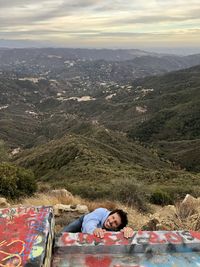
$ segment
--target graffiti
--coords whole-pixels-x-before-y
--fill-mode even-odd
[[[63,254],[62,257],[55,255],[52,263],[52,267],[92,267],[151,267],[170,267],[174,266],[189,267],[199,267],[200,261],[200,255],[196,253],[176,254],[161,254],[157,255],[148,260],[144,254],[136,254],[133,256],[126,257],[128,256],[121,254],[122,255],[115,254],[103,255],[99,254],[95,255],[83,255],[85,254],[69,255]]]
[[[82,233],[64,233],[57,239],[56,244],[57,247],[71,246],[74,245],[78,246],[89,245],[101,245],[105,246],[120,245],[126,246],[127,245],[145,245],[164,244],[185,245],[189,245],[190,243],[195,244],[200,244],[200,233],[195,232],[191,231],[139,231],[135,232],[132,238],[126,239],[121,232],[109,232],[105,233],[104,239],[99,238],[95,236]]]
[[[197,253],[175,253],[169,254],[171,253],[165,254],[167,253],[158,254],[153,257],[148,259],[145,254],[137,254],[128,256],[124,254],[94,254],[96,255],[90,254],[70,254],[72,255],[62,253],[62,255],[55,255],[52,263],[52,267],[94,267],[162,267],[170,267],[174,266],[189,267],[200,267],[200,255]]]
[[[140,231],[136,237],[136,241],[135,243],[142,244],[161,244],[165,243],[179,244],[183,243],[183,236],[181,236],[181,232],[169,232],[171,231],[165,232],[144,232]],[[133,243],[134,243],[134,239],[132,242]]]
[[[84,266],[91,267],[127,267],[143,267],[143,266],[128,262],[128,259],[125,257],[121,257],[121,259],[116,259],[117,257],[112,256],[108,255],[104,256],[98,255],[100,256],[87,255],[84,260]],[[132,259],[131,259],[132,261],[134,260]],[[130,258],[129,259],[130,261]]]
[[[74,255],[67,255],[63,254],[62,257],[55,255],[53,259],[52,266],[53,267],[83,267],[144,267],[146,266],[140,264],[138,260],[138,256],[136,257],[128,257],[125,255],[108,254],[104,255],[99,254],[97,255],[88,254],[84,255],[80,254]]]
[[[17,266],[17,267],[21,266],[22,261],[21,256],[21,255],[24,250],[24,242],[20,240],[16,240],[9,243],[8,244],[5,240],[0,243],[0,266],[7,266],[8,261],[9,262],[13,262],[16,264],[13,266]]]
[[[52,267],[64,267],[71,266],[76,267],[80,266],[87,267],[95,266],[108,267],[151,267],[158,266],[167,267],[176,266],[189,267],[200,266],[200,233],[189,231],[138,231],[133,233],[133,237],[127,239],[123,237],[123,233],[119,232],[107,232],[103,239],[90,235],[82,233],[64,233],[56,239],[55,246],[55,253]]]
[[[18,207],[16,208],[6,209],[0,210],[0,267],[15,267],[24,266],[26,262],[43,261],[42,254],[46,254],[44,252],[46,245],[49,230],[49,218],[52,218],[52,207]],[[36,266],[42,266],[41,264]]]
[[[108,232],[104,234],[104,239],[102,239],[93,235],[86,234],[80,233],[74,233],[76,234],[68,233],[63,233],[60,240],[62,245],[66,246],[79,245],[85,245],[83,244],[90,245],[88,244],[93,245],[101,244],[105,246],[109,246],[117,244],[120,245],[127,245],[130,243],[128,239],[124,238],[123,234],[120,232],[116,232],[114,235],[112,232]]]
[[[107,256],[103,257],[97,257],[90,255],[88,256],[86,256],[85,261],[86,266],[91,267],[103,267],[101,266],[105,267],[109,267],[112,261],[111,257]]]

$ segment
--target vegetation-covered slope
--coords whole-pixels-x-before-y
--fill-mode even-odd
[[[122,186],[125,186],[127,193],[132,185],[137,186],[137,184],[144,183],[143,190],[150,193],[163,188],[172,195],[172,199],[189,191],[194,193],[198,191],[200,183],[198,175],[193,175],[183,171],[173,169],[172,165],[165,161],[161,161],[153,149],[152,151],[136,143],[131,142],[124,136],[96,127],[90,136],[77,135],[71,134],[57,140],[52,141],[46,144],[23,152],[17,155],[15,159],[15,163],[33,170],[36,176],[39,181],[48,182],[55,187],[59,187],[63,186],[69,188],[72,192],[87,197],[93,198],[97,197],[102,198],[106,197],[110,198],[119,191]],[[175,189],[179,185],[179,190]]]
[[[135,139],[138,139],[144,142],[151,142],[159,147],[159,153],[171,160],[174,161],[184,168],[191,171],[200,171],[200,145],[199,141],[200,137],[200,65],[192,68],[171,73],[158,77],[151,77],[147,78],[142,82],[142,86],[155,89],[143,99],[143,103],[150,111],[150,113],[142,123],[139,123],[129,131],[129,136]]]
[[[197,140],[192,140],[172,141],[171,142],[163,141],[157,142],[156,145],[158,149],[158,152],[161,157],[167,158],[171,161],[174,162],[183,168],[184,168],[189,171],[196,172],[200,172],[200,139],[195,139]]]
[[[199,176],[180,170],[185,167],[186,170],[199,172],[200,106],[200,66],[166,74],[162,76],[151,77],[141,80],[134,80],[134,75],[124,83],[119,83],[108,81],[101,83],[86,77],[90,71],[91,66],[99,66],[100,62],[82,62],[82,67],[87,65],[88,69],[83,69],[83,77],[76,76],[66,80],[59,78],[55,80],[45,79],[34,81],[21,80],[17,78],[0,78],[1,97],[0,102],[0,137],[12,148],[19,146],[23,148],[33,148],[16,155],[15,163],[33,170],[38,180],[47,181],[56,187],[65,186],[71,189],[73,193],[77,193],[94,198],[110,195],[112,191],[118,192],[124,181],[126,189],[140,182],[145,191],[151,193],[163,189],[173,196],[190,192],[196,193],[199,189]],[[135,60],[142,61],[145,65],[148,57]],[[172,166],[168,159],[179,166]],[[81,97],[90,97],[86,102]],[[121,62],[127,66],[132,62]],[[127,131],[131,140],[126,138]],[[68,73],[66,69],[62,69],[63,73]],[[115,61],[115,68],[120,68]],[[107,61],[106,66],[110,65]]]
[[[195,139],[200,137],[200,66],[189,69],[171,73],[158,77],[153,77],[145,79],[142,85],[149,88],[154,88],[154,91],[143,99],[143,103],[151,110],[151,114],[150,118],[141,123],[129,133],[129,134],[144,141],[161,140],[172,140]]]

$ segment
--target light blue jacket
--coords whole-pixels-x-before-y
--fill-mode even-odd
[[[91,234],[97,228],[103,228],[104,223],[108,216],[109,216],[110,212],[110,211],[104,208],[99,208],[97,209],[96,209],[92,212],[84,216],[83,222],[82,225],[82,232],[85,233]]]

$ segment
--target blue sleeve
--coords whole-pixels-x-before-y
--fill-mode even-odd
[[[97,228],[102,228],[102,221],[107,214],[108,211],[106,209],[102,208],[99,208],[84,216],[84,219],[82,225],[82,231],[83,233],[87,233],[91,234]]]

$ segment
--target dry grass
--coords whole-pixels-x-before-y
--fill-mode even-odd
[[[176,207],[177,211],[177,213],[181,221],[181,227],[187,229],[196,231],[200,231],[200,201],[199,197],[198,199],[193,198],[195,199],[189,199],[191,200],[186,203],[177,203]]]
[[[196,213],[199,213],[200,211],[200,201],[198,200],[196,201],[189,201],[186,203],[178,203],[176,204],[176,208],[180,218],[183,220],[184,220]]]
[[[144,225],[148,220],[148,216],[146,216],[140,213],[136,210],[132,208],[125,206],[118,202],[112,202],[107,200],[91,201],[86,199],[82,199],[82,198],[78,196],[73,196],[65,197],[64,198],[62,194],[56,197],[51,195],[50,192],[48,193],[39,193],[32,197],[23,199],[21,203],[22,205],[31,206],[43,206],[41,205],[53,206],[57,204],[76,205],[78,204],[87,205],[89,211],[92,211],[97,208],[102,207],[109,209],[107,210],[112,210],[118,208],[122,209],[128,213],[129,223],[129,225],[133,227],[135,229],[140,229],[142,225]]]
[[[53,196],[49,193],[40,193],[38,194],[37,194],[32,197],[23,199],[22,202],[23,205],[38,206],[46,205],[49,206],[53,206],[57,204],[73,205],[76,205],[81,203],[82,202],[81,198],[72,196],[66,197],[61,196],[63,195],[57,196]]]
[[[112,210],[118,208],[122,209],[128,213],[129,224],[134,230],[138,230],[148,223],[150,219],[150,214],[145,213],[145,214],[140,213],[138,210],[131,207],[129,207],[118,202],[113,202],[105,200],[97,201],[90,201],[82,198],[78,196],[64,196],[61,194],[57,196],[52,196],[50,192],[46,193],[40,193],[30,198],[25,198],[21,203],[22,205],[35,206],[43,206],[41,205],[53,206],[57,204],[74,205],[80,204],[88,206],[89,211],[92,211],[97,208],[102,207]],[[164,215],[164,222],[171,225],[168,230],[173,230],[181,229],[200,231],[200,200],[196,200],[184,204],[180,203],[176,205],[176,217],[170,216],[170,209],[169,212],[166,208],[166,215]],[[154,214],[155,212],[163,217],[163,210],[161,214],[159,210],[161,210],[160,206],[151,205],[151,214]],[[66,220],[66,216],[70,217],[70,215],[65,214],[62,220]],[[80,216],[77,213],[76,216]]]
[[[128,218],[129,224],[127,224],[135,230],[138,230],[142,228],[142,226],[148,222],[149,218],[149,214],[144,214],[140,213],[137,209],[134,209],[130,207],[124,205],[120,203],[118,203],[118,208],[122,209],[123,210],[128,213]]]
[[[82,204],[87,205],[90,212],[91,211],[92,211],[97,208],[101,207],[105,208],[109,210],[112,210],[118,208],[118,207],[117,203],[112,202],[107,200],[103,201],[104,200],[98,201],[93,202],[95,201],[84,200],[83,198],[82,203]]]
[[[41,193],[37,194],[32,197],[23,199],[21,204],[23,205],[27,205],[38,206],[45,205],[52,206],[57,204],[74,205],[80,204],[89,206],[88,207],[89,211],[91,211],[99,207],[103,207],[108,209],[111,210],[117,208],[117,207],[116,203],[110,201],[104,200],[106,201],[100,200],[102,201],[92,201],[84,199],[78,196],[64,196],[61,194],[57,196],[52,196],[49,191],[49,193]]]

